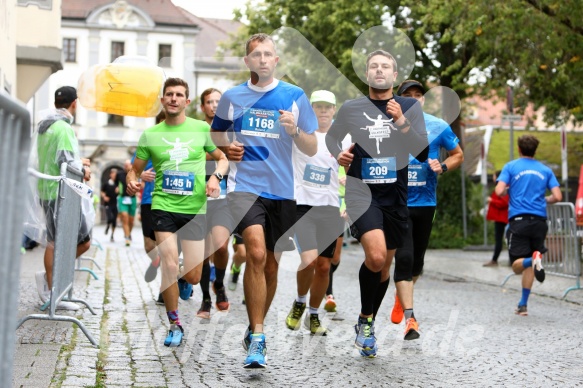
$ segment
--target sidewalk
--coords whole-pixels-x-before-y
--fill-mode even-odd
[[[79,328],[69,323],[30,320],[17,330],[13,378],[13,387],[151,386],[179,386],[195,384],[205,372],[206,384],[214,379],[198,363],[215,365],[240,361],[236,356],[241,352],[239,333],[244,331],[246,319],[245,306],[241,304],[242,286],[229,295],[232,305],[229,314],[213,313],[211,321],[204,323],[194,317],[200,303],[199,289],[195,286],[195,297],[188,301],[181,301],[179,307],[182,321],[188,323],[190,333],[182,347],[172,350],[162,345],[167,329],[167,319],[163,306],[157,306],[154,301],[158,294],[159,276],[153,283],[145,283],[142,277],[150,261],[143,250],[139,226],[134,229],[132,247],[125,247],[119,229],[116,242],[108,243],[102,226],[96,226],[93,237],[102,243],[104,251],[92,247],[86,256],[94,257],[103,270],[94,269],[99,279],[90,278],[87,272],[76,272],[75,294],[88,301],[98,314],[94,317],[85,307],[76,313],[100,345],[100,349],[94,348]],[[507,264],[507,251],[502,251],[498,268],[485,268],[481,265],[490,259],[491,252],[452,250],[431,250],[426,255],[425,276],[446,282],[475,282],[492,286],[493,294],[520,291],[520,277],[512,276],[504,288],[498,286],[511,271]],[[43,249],[38,247],[22,256],[18,317],[39,312],[40,301],[37,294],[34,276],[35,272],[43,269]],[[532,293],[559,300],[567,288],[575,284],[575,280],[548,275],[544,284],[535,284]],[[351,246],[343,251],[342,260],[355,263],[355,268],[363,260],[360,246]],[[213,352],[211,341],[204,340],[215,333],[222,330],[222,346],[228,350],[226,354]],[[214,386],[238,386],[243,383],[235,377],[218,373]],[[357,277],[341,276],[335,282],[335,287],[350,287],[352,293],[357,292]],[[280,271],[280,280],[292,273],[293,263],[284,256]],[[583,306],[583,290],[569,292],[566,300]],[[289,292],[283,286],[277,290],[279,294]],[[354,284],[342,284],[343,278]]]

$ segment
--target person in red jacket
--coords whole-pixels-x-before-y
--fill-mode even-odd
[[[488,211],[486,216],[487,220],[494,221],[495,223],[495,246],[492,260],[482,265],[485,267],[493,267],[498,266],[498,258],[501,253],[504,233],[506,226],[508,223],[508,216],[509,198],[508,194],[501,197],[492,192],[491,196],[488,199]],[[496,183],[498,171],[493,174],[493,181]]]

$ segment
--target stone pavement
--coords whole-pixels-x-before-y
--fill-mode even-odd
[[[85,308],[76,313],[100,344],[100,349],[93,348],[80,329],[71,324],[29,320],[17,330],[13,380],[15,387],[139,386],[143,387],[208,386],[387,386],[391,385],[428,386],[474,385],[479,386],[576,386],[583,381],[581,362],[583,351],[583,290],[574,291],[561,301],[562,292],[575,281],[548,275],[544,284],[535,284],[529,303],[529,317],[519,317],[512,313],[520,297],[519,277],[512,277],[503,289],[499,284],[511,270],[505,264],[506,251],[502,252],[499,268],[482,268],[492,253],[455,250],[434,250],[427,253],[425,274],[416,287],[415,313],[420,323],[421,337],[418,341],[402,341],[403,325],[391,325],[389,319],[394,287],[392,283],[377,320],[379,351],[377,359],[362,359],[353,347],[354,335],[353,326],[359,307],[358,269],[362,261],[362,247],[355,245],[346,246],[334,283],[339,313],[322,316],[332,333],[325,337],[312,337],[304,328],[294,333],[285,327],[284,321],[295,296],[295,270],[299,261],[297,253],[286,253],[280,264],[278,291],[266,320],[268,368],[263,371],[242,369],[244,352],[240,344],[247,322],[242,286],[228,294],[232,304],[229,313],[219,313],[213,308],[210,321],[194,317],[201,301],[200,289],[197,285],[192,299],[178,303],[181,319],[185,327],[185,341],[180,348],[170,349],[163,346],[168,326],[164,307],[155,305],[160,280],[146,284],[142,278],[149,261],[143,250],[139,227],[133,233],[132,247],[125,247],[119,231],[118,242],[108,243],[101,225],[94,230],[94,237],[102,242],[104,250],[93,248],[87,253],[98,262],[104,271],[95,270],[100,279],[94,280],[85,272],[76,273],[75,294],[87,300],[98,313],[94,316]],[[42,267],[42,248],[36,248],[21,257],[19,316],[38,312],[39,303],[33,274]]]

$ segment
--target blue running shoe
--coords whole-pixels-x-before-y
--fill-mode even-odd
[[[266,348],[265,335],[261,333],[257,334],[251,334],[251,340],[245,361],[244,368],[266,368]]]
[[[178,279],[179,294],[181,299],[186,300],[187,300],[191,297],[192,293],[192,285],[186,281],[182,279]]]
[[[362,356],[371,358],[376,357],[377,347],[376,342],[376,338],[374,335],[374,321],[371,317],[365,318],[359,317],[358,323],[355,326],[355,330],[357,330],[357,334],[355,342],[355,347],[359,349]]]
[[[216,272],[215,267],[214,265],[210,265],[210,282],[213,283],[215,282],[216,278]]]
[[[249,326],[246,330],[242,344],[246,352],[247,351],[251,342],[251,334],[252,334],[249,328]]]
[[[180,346],[181,343],[183,338],[183,330],[180,326],[173,324],[170,327],[169,333],[164,342],[164,345],[168,347],[176,347]]]

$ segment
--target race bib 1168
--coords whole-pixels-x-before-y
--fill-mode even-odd
[[[244,112],[241,133],[244,135],[278,139],[280,137],[279,112],[277,111],[251,108]]]

